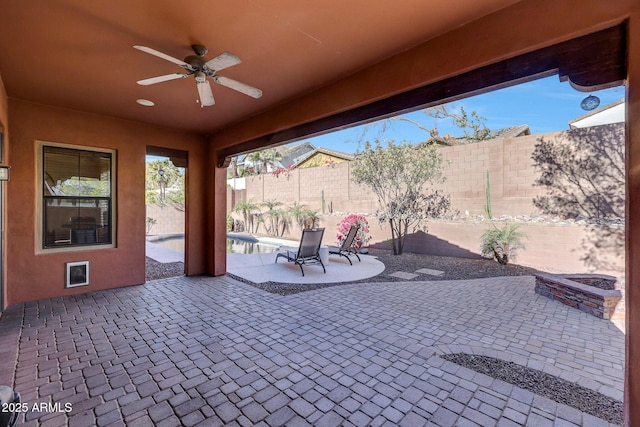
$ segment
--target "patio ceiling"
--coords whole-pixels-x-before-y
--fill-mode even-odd
[[[312,2],[296,0],[228,0],[183,2],[155,0],[93,2],[84,0],[48,0],[38,3],[23,1],[4,2],[0,16],[0,73],[9,97],[60,107],[106,115],[204,134],[212,134],[244,119],[264,112],[332,83],[437,36],[517,2],[513,0],[400,0],[389,2],[362,0],[327,0]],[[179,66],[134,49],[133,45],[144,45],[180,59],[192,54],[190,44],[202,44],[209,48],[208,59],[226,50],[240,57],[242,63],[219,73],[262,89],[263,97],[256,100],[219,85],[211,84],[217,104],[202,109],[196,101],[198,97],[194,78],[182,79],[146,86],[137,85],[136,80],[183,71]],[[135,102],[139,98],[153,100],[155,107],[142,107]]]

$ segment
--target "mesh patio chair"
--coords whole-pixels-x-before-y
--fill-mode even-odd
[[[304,275],[303,265],[316,264],[320,264],[322,267],[325,274],[327,272],[320,256],[319,252],[322,241],[324,230],[324,228],[316,228],[314,229],[304,229],[302,235],[299,246],[298,251],[287,250],[277,253],[275,262],[277,263],[279,258],[282,257],[286,258],[288,262],[293,262],[300,267],[303,277]]]
[[[360,226],[359,224],[355,224],[351,226],[351,227],[347,235],[340,246],[329,246],[329,255],[337,255],[344,256],[349,261],[350,265],[353,265],[350,256],[355,255],[360,263],[361,260],[356,250],[353,246],[354,241]]]

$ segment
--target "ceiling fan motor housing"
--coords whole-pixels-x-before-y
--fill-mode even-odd
[[[202,71],[206,73],[204,74],[211,75],[207,73],[208,69],[206,65],[207,60],[204,55],[207,55],[208,49],[201,45],[193,45],[191,46],[195,53],[195,55],[190,55],[184,58],[184,62],[190,65],[193,69],[197,71]]]
[[[206,62],[207,62],[206,58],[202,56],[192,55],[185,57],[184,62],[188,63],[193,69],[198,70],[203,70]]]

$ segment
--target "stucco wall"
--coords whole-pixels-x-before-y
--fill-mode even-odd
[[[8,110],[8,100],[2,77],[0,73],[0,128],[3,132],[7,132]]]
[[[117,287],[145,283],[145,159],[147,143],[189,151],[188,194],[192,206],[187,221],[192,232],[188,250],[191,254],[187,267],[191,274],[206,272],[205,249],[205,193],[203,187],[205,180],[207,151],[203,139],[189,134],[118,119],[61,109],[10,99],[9,103],[10,141],[12,176],[7,186],[7,283],[9,304]],[[117,229],[116,248],[93,250],[71,249],[64,252],[38,252],[37,241],[41,220],[36,211],[37,201],[36,140],[117,150],[117,180],[115,220]],[[65,262],[90,261],[90,285],[72,289],[64,289]]]
[[[9,160],[8,147],[9,134],[8,129],[8,99],[1,74],[0,75],[0,130],[4,135],[4,156],[6,164],[10,164]],[[6,283],[6,268],[3,268],[0,274],[3,275],[2,279],[5,284],[1,289],[2,295],[1,302],[2,300],[2,305],[7,305],[7,295],[8,295]],[[6,265],[6,251],[4,251],[3,255],[2,266]],[[0,183],[0,186],[6,187],[6,183]],[[1,312],[5,307],[0,307]],[[4,197],[4,193],[2,193],[2,197]]]

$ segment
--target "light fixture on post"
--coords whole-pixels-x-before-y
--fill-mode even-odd
[[[165,200],[165,177],[164,179],[165,171],[162,169],[158,169],[158,173],[160,177],[159,181],[160,191],[160,200],[163,204]]]
[[[0,163],[0,181],[9,181],[10,175],[10,166],[6,165],[1,165]]]

